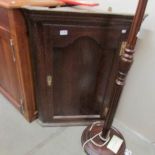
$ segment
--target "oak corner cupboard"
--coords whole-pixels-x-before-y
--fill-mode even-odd
[[[30,41],[30,49],[32,65],[36,100],[38,111],[40,121],[45,125],[51,125],[86,124],[96,120],[104,119],[109,109],[109,103],[112,96],[112,91],[118,69],[118,64],[122,49],[125,45],[129,30],[132,22],[133,16],[129,15],[123,15],[96,13],[88,13],[60,11],[53,11],[46,9],[37,10],[29,9],[24,9],[23,11],[27,24]]]

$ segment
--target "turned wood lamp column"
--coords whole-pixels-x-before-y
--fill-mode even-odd
[[[119,98],[121,94],[125,81],[127,74],[132,64],[135,51],[136,50],[134,50],[137,38],[137,33],[139,32],[144,16],[144,15],[148,0],[139,0],[139,3],[133,21],[129,34],[126,47],[120,59],[118,73],[113,89],[112,96],[111,100],[109,104],[108,110],[105,121],[95,124],[93,124],[85,129],[82,136],[82,144],[86,153],[89,155],[112,155],[116,154],[114,153],[108,149],[107,148],[106,143],[104,146],[104,138],[106,142],[107,138],[111,139],[113,135],[115,135],[119,137],[124,141],[119,150],[117,154],[118,155],[124,155],[125,147],[126,149],[125,142],[125,141],[121,133],[114,128],[112,126],[113,119],[118,105]],[[98,134],[98,136],[94,136]],[[91,139],[93,136],[93,140]]]

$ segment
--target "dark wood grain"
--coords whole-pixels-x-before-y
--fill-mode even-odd
[[[127,36],[132,20],[132,16],[107,15],[99,14],[85,14],[79,13],[59,12],[37,11],[29,11],[25,10],[24,12],[28,25],[30,37],[31,53],[34,75],[36,97],[39,113],[39,119],[44,123],[85,122],[91,120],[104,119],[104,108],[111,95],[111,86],[113,85],[119,61],[119,50],[122,41],[126,40]],[[46,79],[48,75],[52,75],[52,86],[48,87]],[[67,30],[68,35],[60,35],[60,30]],[[127,33],[122,35],[122,29],[126,29]]]

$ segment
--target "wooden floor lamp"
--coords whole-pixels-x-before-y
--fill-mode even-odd
[[[121,94],[125,81],[127,74],[132,64],[133,60],[133,56],[135,52],[135,50],[134,50],[137,38],[137,35],[140,29],[142,21],[143,21],[144,15],[148,0],[139,0],[138,6],[131,27],[128,37],[126,47],[120,59],[118,73],[115,84],[113,88],[113,91],[112,98],[109,104],[109,109],[106,116],[105,121],[95,123],[85,129],[82,135],[81,141],[85,151],[88,155],[115,155],[113,154],[120,155],[124,155],[125,147],[126,149],[125,142],[125,141],[122,135],[119,131],[112,127],[112,124],[115,113],[117,108],[118,102],[118,100]],[[107,148],[107,143],[109,143],[109,140],[115,135],[123,140],[123,142],[118,152],[116,153],[115,153],[111,151]]]

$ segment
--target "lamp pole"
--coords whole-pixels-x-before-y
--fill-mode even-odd
[[[136,43],[137,37],[137,35],[140,29],[142,21],[143,21],[144,15],[148,0],[139,0],[139,2],[131,27],[128,37],[126,47],[120,59],[118,72],[114,87],[113,88],[113,92],[111,100],[109,106],[109,110],[107,114],[105,122],[103,127],[102,136],[105,137],[106,137],[107,134],[112,125],[113,120],[118,104],[118,100],[120,96],[123,89],[123,87],[125,84],[125,80],[128,72],[132,64],[135,51],[134,48]]]
[[[85,129],[82,136],[82,142],[85,152],[89,155],[114,155],[114,153],[113,153],[107,149],[106,145],[106,141],[108,141],[108,137],[110,139],[115,135],[122,139],[123,139],[123,143],[120,149],[117,154],[118,155],[124,155],[125,147],[125,140],[120,132],[114,128],[112,128],[113,119],[115,115],[118,104],[119,98],[123,89],[123,87],[125,84],[125,80],[128,73],[132,64],[135,51],[136,50],[134,50],[137,38],[137,35],[140,29],[142,22],[144,18],[145,11],[147,4],[148,0],[139,0],[137,8],[131,27],[126,44],[126,46],[120,58],[118,71],[116,79],[113,87],[112,96],[110,102],[108,106],[108,111],[107,113],[104,121],[98,125],[93,124]]]

